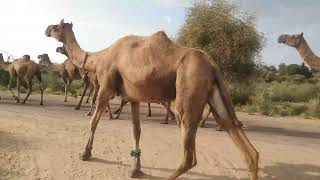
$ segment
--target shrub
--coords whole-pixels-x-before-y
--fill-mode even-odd
[[[319,91],[319,87],[320,86],[307,83],[299,84],[295,84],[285,82],[281,83],[272,83],[270,86],[270,92],[271,90],[270,96],[271,100],[277,102],[285,101],[298,102],[305,102],[311,99],[315,98],[320,97]]]
[[[311,117],[320,118],[320,100],[315,98],[310,100],[309,100],[306,105],[307,105],[308,109],[306,112],[306,116],[309,117]]]

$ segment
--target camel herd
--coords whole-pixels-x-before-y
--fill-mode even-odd
[[[148,116],[151,116],[150,103],[160,103],[167,111],[166,119],[161,123],[167,124],[169,117],[176,120],[177,126],[181,129],[183,154],[182,163],[168,179],[172,180],[177,178],[192,168],[197,164],[195,143],[197,130],[199,125],[203,126],[206,118],[202,119],[203,111],[206,105],[210,105],[207,116],[211,113],[219,125],[219,129],[225,130],[241,153],[248,167],[251,180],[258,180],[258,164],[259,154],[242,130],[242,124],[237,117],[230,97],[225,87],[223,77],[215,60],[202,51],[197,49],[182,47],[177,45],[170,40],[165,33],[161,31],[148,36],[140,36],[132,35],[121,38],[110,46],[98,52],[87,52],[80,48],[75,36],[72,23],[64,23],[63,19],[59,24],[48,26],[45,32],[45,36],[54,38],[64,45],[56,48],[56,52],[66,55],[66,59],[63,63],[57,64],[52,62],[48,54],[42,54],[38,56],[39,64],[32,61],[28,55],[15,60],[11,64],[5,63],[0,53],[0,68],[10,72],[10,82],[8,88],[16,101],[20,103],[20,84],[22,80],[26,79],[29,91],[22,103],[26,102],[32,91],[32,80],[35,75],[38,79],[41,96],[40,105],[43,105],[43,91],[41,75],[41,66],[46,65],[50,71],[56,72],[62,77],[65,88],[64,102],[68,100],[68,91],[73,80],[82,79],[84,83],[79,103],[75,106],[75,110],[79,110],[87,90],[90,90],[87,102],[92,93],[91,108],[87,115],[91,115],[94,110],[90,123],[90,135],[80,159],[85,161],[91,159],[95,132],[101,116],[104,111],[108,111],[110,119],[113,118],[108,101],[118,95],[121,99],[121,105],[115,112],[118,118],[124,105],[130,103],[131,107],[132,119],[133,147],[131,154],[133,158],[132,170],[130,176],[136,178],[142,175],[141,166],[141,160],[140,137],[141,131],[139,113],[140,102],[148,103]],[[12,81],[15,77],[17,81],[17,97],[12,90]],[[170,109],[172,100],[174,103],[174,112]]]
[[[41,65],[46,65],[49,70],[59,73],[63,80],[65,88],[65,94],[64,101],[66,102],[70,85],[74,79],[82,79],[84,84],[79,103],[74,107],[75,111],[80,108],[87,89],[91,89],[86,102],[88,102],[91,94],[93,94],[89,116],[94,111],[90,124],[90,136],[82,154],[80,155],[80,159],[85,161],[91,159],[95,132],[101,116],[104,111],[108,111],[110,118],[113,118],[108,101],[116,96],[121,96],[121,105],[115,112],[118,118],[124,105],[130,102],[132,117],[133,147],[131,153],[133,160],[131,177],[138,177],[142,174],[141,167],[141,160],[140,137],[141,131],[139,113],[140,102],[148,102],[148,116],[151,116],[150,103],[159,103],[167,109],[166,119],[161,123],[168,123],[169,116],[176,120],[178,126],[181,130],[183,154],[181,163],[177,170],[166,179],[174,180],[192,168],[197,164],[195,141],[198,126],[204,126],[205,120],[201,120],[205,106],[210,105],[206,118],[211,112],[221,129],[227,132],[242,154],[249,170],[250,180],[258,180],[258,164],[259,154],[243,131],[242,124],[237,117],[229,95],[224,84],[222,75],[215,61],[204,52],[200,50],[178,46],[170,40],[164,32],[158,32],[149,36],[138,36],[132,35],[121,38],[110,46],[98,52],[87,52],[80,48],[75,36],[72,23],[65,23],[62,19],[59,24],[51,25],[46,28],[45,35],[63,43],[63,47],[57,47],[56,52],[63,54],[68,58],[62,63],[58,64],[52,62],[47,54],[38,55],[39,64],[32,61],[28,55],[15,60],[10,64],[5,63],[0,53],[0,68],[9,72],[10,76],[9,89],[16,101],[20,103],[20,83],[25,78],[28,86],[28,94],[21,103],[25,103],[32,91],[32,80],[35,75],[38,79],[41,96],[40,105],[43,105],[43,92],[41,74]],[[283,43],[296,48],[305,62],[315,69],[320,69],[320,59],[312,52],[301,33],[293,35],[282,34],[278,39],[278,43]],[[15,77],[17,81],[17,97],[12,90],[12,81]],[[170,108],[174,99],[174,113]]]
[[[104,111],[108,110],[110,118],[113,118],[108,101],[116,96],[121,96],[121,105],[115,112],[118,118],[124,105],[130,102],[132,117],[133,147],[131,153],[133,159],[132,170],[130,176],[134,178],[141,176],[141,160],[140,137],[141,131],[139,113],[140,102],[147,102],[149,108],[148,115],[151,115],[150,103],[159,103],[167,109],[166,119],[161,123],[168,123],[169,116],[176,120],[177,125],[181,129],[183,154],[181,164],[172,175],[166,179],[175,179],[197,165],[195,142],[197,130],[199,125],[203,126],[205,121],[201,121],[204,108],[209,104],[209,109],[207,116],[211,113],[222,129],[227,132],[242,155],[247,165],[251,180],[258,180],[258,164],[259,154],[243,131],[242,124],[237,117],[230,97],[225,87],[223,77],[214,59],[201,50],[178,46],[169,39],[165,33],[161,31],[149,36],[140,36],[132,35],[121,38],[110,46],[98,52],[89,52],[82,50],[75,37],[72,23],[65,23],[62,19],[59,24],[49,25],[45,32],[45,36],[54,38],[62,43],[63,47],[57,47],[56,52],[64,54],[67,58],[64,62],[59,64],[53,63],[47,54],[38,55],[39,65],[30,59],[30,56],[26,55],[14,61],[10,64],[5,63],[0,53],[0,67],[10,73],[10,82],[8,87],[16,101],[20,102],[19,90],[21,81],[25,78],[28,86],[28,93],[22,103],[26,102],[32,90],[32,79],[35,75],[38,79],[41,95],[40,105],[43,105],[43,92],[40,68],[43,64],[47,65],[49,70],[59,73],[63,80],[65,87],[65,94],[64,101],[66,101],[71,82],[76,79],[82,79],[84,84],[80,100],[75,109],[79,109],[88,88],[90,92],[86,102],[88,102],[91,94],[93,94],[89,115],[94,111],[90,123],[90,135],[80,159],[85,161],[91,159],[95,132],[101,116]],[[317,58],[308,47],[302,33],[298,35],[281,35],[277,41],[297,48],[306,63],[313,67],[320,67]],[[17,97],[12,90],[11,87],[14,77],[17,81]],[[174,99],[174,113],[169,107]]]

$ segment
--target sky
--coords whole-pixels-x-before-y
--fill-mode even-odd
[[[29,54],[33,60],[38,61],[37,55],[45,53],[48,53],[53,62],[62,62],[67,58],[55,52],[56,47],[63,45],[52,38],[46,37],[44,33],[47,26],[53,24],[58,24],[63,17],[66,22],[72,22],[74,32],[81,47],[87,51],[97,51],[110,45],[119,38],[129,34],[144,35],[149,35],[159,30],[163,30],[171,37],[175,37],[178,30],[184,22],[186,13],[186,9],[192,5],[192,0],[89,0],[2,0],[0,8],[0,52],[3,51],[7,52],[16,58],[20,57],[25,54]],[[243,10],[248,10],[254,12],[257,17],[256,26],[259,32],[265,35],[265,46],[262,52],[262,61],[268,65],[277,65],[280,63],[302,63],[301,59],[296,50],[290,47],[277,43],[277,37],[283,33],[299,33],[304,32],[304,36],[311,47],[316,54],[320,54],[320,35],[320,24],[317,18],[320,17],[320,1],[312,0],[229,0],[238,5]]]

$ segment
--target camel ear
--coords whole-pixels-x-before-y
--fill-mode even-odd
[[[303,32],[301,32],[300,36],[303,37]]]
[[[73,27],[73,23],[71,21],[71,29]]]
[[[60,27],[64,27],[64,20],[63,18],[60,22]]]

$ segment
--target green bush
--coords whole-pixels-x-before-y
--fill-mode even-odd
[[[305,102],[311,99],[320,97],[319,91],[320,87],[317,85],[307,83],[299,84],[294,84],[286,82],[281,82],[283,83],[274,83],[270,84],[270,97],[272,101],[279,102],[285,101],[296,102]]]
[[[275,109],[272,103],[270,96],[271,92],[270,93],[270,88],[267,87],[266,84],[262,84],[257,87],[256,95],[252,97],[253,106],[255,106],[258,111],[259,112],[263,114],[263,115],[267,115],[271,116],[275,114]]]
[[[251,102],[251,96],[254,95],[254,89],[253,85],[246,84],[242,83],[233,83],[228,86],[228,89],[233,102],[233,104],[238,105],[245,105]]]
[[[320,100],[315,98],[316,99],[312,99],[308,101],[306,105],[307,105],[308,109],[306,112],[306,116],[309,117],[311,117],[320,118]]]

